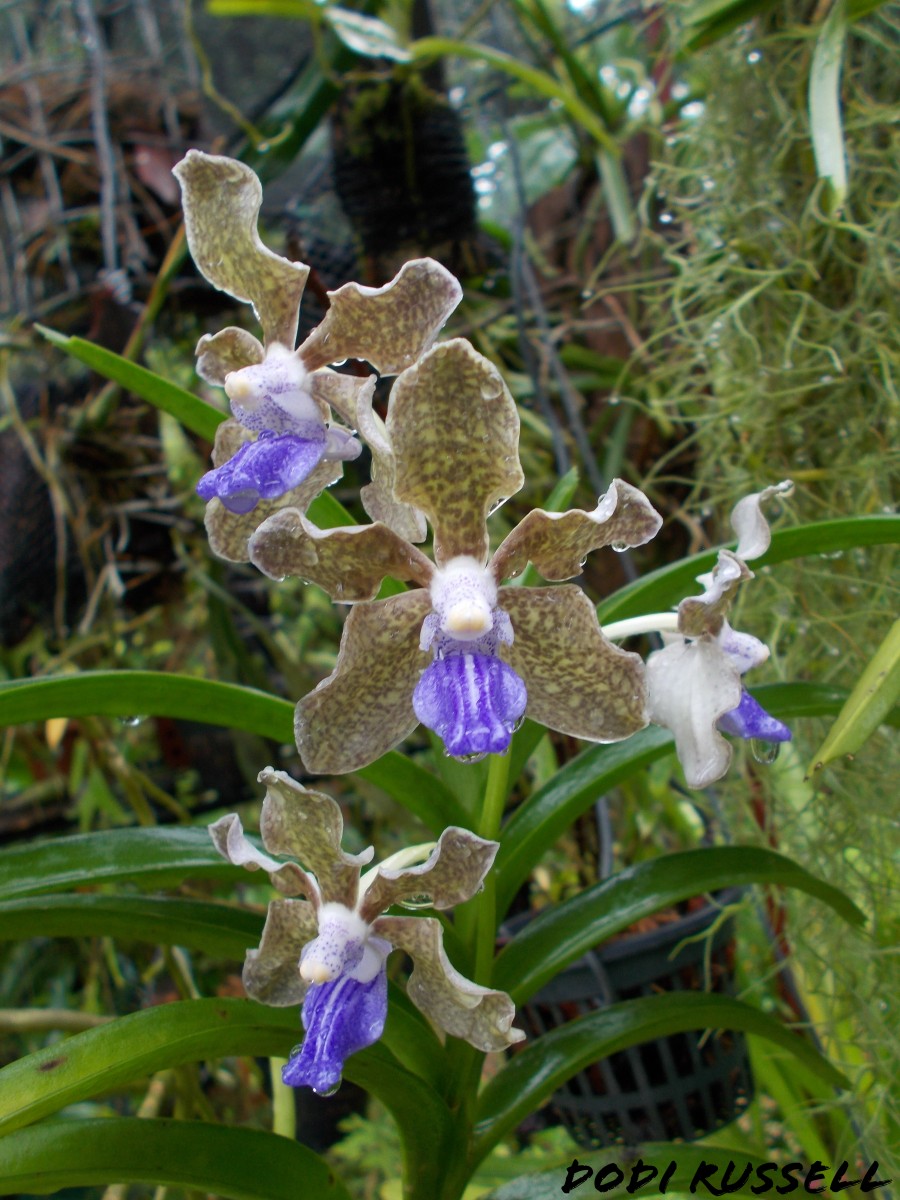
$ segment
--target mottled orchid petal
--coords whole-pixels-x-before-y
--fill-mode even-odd
[[[303,1022],[306,1032],[301,1048],[282,1069],[282,1081],[289,1086],[308,1086],[319,1094],[330,1094],[340,1085],[345,1058],[375,1043],[382,1035],[387,1015],[388,1000],[386,971],[384,967],[368,982],[362,983],[347,975],[326,983],[310,985],[303,1006]]]
[[[744,560],[754,559],[763,555],[771,544],[771,534],[768,523],[762,512],[762,505],[773,495],[789,495],[793,490],[793,482],[786,480],[766,488],[760,492],[743,497],[733,508],[730,518],[733,529],[738,539],[737,556]]]
[[[478,891],[495,858],[499,844],[481,838],[468,830],[456,826],[445,829],[427,861],[419,866],[399,869],[379,867],[359,902],[359,915],[369,923],[391,906],[406,898],[427,896],[433,908],[447,909],[467,900]]]
[[[318,891],[315,883],[298,864],[292,862],[280,863],[261,851],[244,835],[240,819],[237,814],[227,814],[208,827],[213,843],[220,854],[234,865],[241,866],[251,871],[262,870],[267,873],[273,885],[284,894],[290,896],[304,895],[317,904],[318,900]]]
[[[487,514],[499,503],[519,490],[524,480],[518,457],[519,418],[514,402],[497,368],[461,338],[438,345],[398,378],[392,390],[386,426],[395,461],[395,498],[422,510],[434,529],[434,554],[438,566],[459,555],[469,555],[484,564],[488,553]]]
[[[245,989],[251,998],[272,1006],[284,1007],[301,1003],[308,986],[300,975],[299,964],[303,949],[317,934],[316,912],[312,904],[296,900],[272,900],[269,905],[267,917],[259,949],[247,951],[242,976]]]
[[[351,609],[344,627],[335,671],[297,704],[295,723],[297,745],[306,768],[313,773],[340,774],[358,769],[380,757],[410,733],[417,723],[411,700],[414,684],[429,657],[419,648],[419,629],[431,605],[427,590],[418,589],[383,600],[360,604]]]
[[[372,847],[355,856],[342,850],[343,820],[339,805],[330,797],[322,793],[306,789],[284,772],[267,767],[257,777],[267,790],[260,820],[260,828],[265,846],[274,854],[292,856],[315,876],[323,902],[338,902],[352,908],[356,902],[360,868],[371,861],[374,852]]]
[[[309,385],[312,395],[320,405],[325,405],[334,410],[345,424],[355,429],[358,424],[358,411],[362,397],[367,397],[370,405],[376,384],[375,375],[364,377],[344,374],[328,369],[320,369],[309,375]]]
[[[689,597],[681,601],[678,607],[678,628],[680,633],[689,637],[698,637],[706,633],[718,634],[723,627],[724,622],[740,584],[753,576],[742,560],[728,550],[720,550],[716,564],[711,573],[700,579],[707,589],[701,596]]]
[[[530,561],[544,578],[553,581],[569,579],[580,574],[587,554],[606,545],[620,550],[644,544],[654,536],[662,524],[662,519],[641,491],[616,478],[593,511],[573,510],[562,513],[551,513],[540,510],[532,510],[503,541],[491,560],[491,569],[497,582],[520,574]]]
[[[225,464],[206,473],[197,484],[197,494],[206,501],[217,498],[229,512],[242,515],[254,510],[261,499],[271,500],[280,498],[297,487],[308,477],[324,456],[327,443],[326,434],[323,428],[315,438],[303,438],[292,434],[261,436],[254,442],[246,442]]]
[[[422,675],[413,694],[413,707],[418,720],[441,738],[449,755],[462,759],[493,753],[505,753],[526,709],[527,699],[526,686],[509,664],[489,655],[468,653],[455,653],[431,662]]]
[[[418,543],[424,541],[427,535],[427,526],[423,514],[413,506],[396,501],[393,495],[394,474],[393,461],[383,459],[373,452],[371,459],[370,482],[360,489],[360,499],[364,510],[372,520],[386,525],[409,543]]]
[[[372,406],[374,391],[360,394],[357,409],[357,426],[361,437],[370,449],[371,457],[370,482],[361,489],[360,496],[364,509],[373,522],[382,522],[407,541],[414,543],[422,542],[428,534],[424,516],[418,509],[397,500],[394,495],[395,475],[395,461],[384,423]]]
[[[594,607],[586,595],[574,584],[543,588],[522,588],[508,587],[500,589],[499,606],[509,614],[516,637],[502,653],[524,682],[528,697],[526,715],[551,729],[590,741],[607,742],[625,738],[647,725],[645,685],[641,657],[613,646],[601,632]]]
[[[283,509],[271,517],[258,528],[250,540],[250,559],[263,573],[276,580],[292,575],[318,585],[337,601],[350,602],[373,599],[385,577],[427,585],[435,569],[427,557],[383,524],[342,527],[323,531],[294,509]]]
[[[251,302],[264,332],[266,346],[277,342],[291,349],[295,343],[300,301],[310,269],[303,264],[289,261],[268,249],[259,238],[257,222],[263,192],[256,174],[244,164],[227,157],[209,155],[193,149],[172,169],[182,187],[185,225],[190,252],[200,272],[214,286],[242,302]]]
[[[723,732],[745,739],[753,739],[775,743],[792,740],[792,732],[788,727],[768,712],[744,689],[739,705],[718,719],[718,728]]]
[[[330,305],[324,319],[300,347],[300,355],[310,370],[349,358],[366,361],[380,374],[395,374],[412,364],[435,340],[439,331],[461,298],[462,290],[457,280],[437,261],[426,258],[407,262],[392,281],[378,289],[351,282],[328,294]]]
[[[720,719],[739,706],[742,694],[740,674],[712,636],[705,635],[692,642],[676,642],[650,654],[646,665],[650,718],[655,723],[669,728],[675,737],[676,749],[689,787],[700,788],[707,786],[725,774],[731,761],[732,748],[716,728]]]
[[[259,340],[247,331],[236,327],[229,327],[214,335],[202,335],[195,349],[197,374],[208,383],[219,386],[224,386],[226,376],[232,372],[263,361],[265,357],[265,350]]]
[[[410,955],[413,961],[413,970],[407,985],[408,995],[420,1010],[448,1034],[463,1039],[482,1051],[502,1050],[524,1038],[524,1033],[512,1027],[516,1008],[508,994],[474,984],[458,973],[449,961],[443,947],[443,932],[440,922],[434,918],[398,917],[381,917],[374,922],[373,931]]]

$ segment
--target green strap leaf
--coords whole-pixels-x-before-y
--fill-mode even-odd
[[[258,1130],[199,1122],[164,1119],[119,1118],[54,1122],[16,1133],[3,1140],[0,1158],[0,1191],[7,1195],[44,1194],[70,1187],[139,1183],[191,1189],[237,1200],[297,1200],[299,1180],[304,1193],[322,1200],[350,1200],[350,1194],[323,1159],[313,1151],[293,1140]]]
[[[125,718],[137,713],[179,718],[236,728],[287,744],[293,744],[294,704],[250,687],[167,672],[112,670],[0,682],[0,726],[52,718],[101,715]],[[433,774],[394,750],[356,774],[383,788],[437,834],[449,825],[468,825],[469,819],[456,798]]]
[[[247,947],[256,946],[261,939],[265,915],[228,905],[172,898],[148,898],[144,896],[78,894],[70,895],[33,896],[0,902],[0,941],[33,937],[83,937],[106,936],[201,949],[211,955],[241,960]]]
[[[571,962],[636,921],[679,901],[728,887],[761,884],[796,887],[823,901],[852,926],[864,924],[865,916],[842,891],[812,875],[791,859],[765,848],[730,846],[700,848],[671,854],[634,866],[591,886],[565,902],[544,909],[498,954],[491,985],[509,992],[516,1003],[521,1004]]]
[[[817,38],[810,71],[808,91],[810,130],[818,177],[827,184],[824,206],[828,213],[840,212],[846,199],[848,180],[840,101],[840,80],[843,53],[847,30],[847,14],[845,0],[834,0]]]
[[[8,848],[0,852],[0,900],[12,900],[20,897],[122,880],[144,887],[160,887],[178,883],[186,877],[231,879],[236,883],[247,882],[246,870],[227,863],[216,850],[205,828],[164,826],[151,828],[129,828],[50,839]]]
[[[481,1159],[495,1144],[567,1080],[583,1068],[615,1052],[646,1041],[689,1030],[728,1029],[755,1033],[791,1051],[816,1075],[835,1088],[849,1088],[850,1082],[805,1040],[772,1017],[729,996],[691,992],[674,992],[632,999],[593,1012],[557,1028],[535,1040],[510,1059],[501,1071],[487,1083],[480,1097],[476,1127],[475,1162]]]
[[[180,718],[240,729],[284,743],[293,744],[293,704],[254,688],[170,672],[98,670],[0,683],[0,726],[59,717],[101,715],[124,718],[139,714]]]
[[[121,1086],[170,1066],[233,1054],[284,1055],[299,1038],[298,1011],[271,1009],[243,999],[181,1001],[135,1013],[89,1030],[20,1059],[0,1071],[0,1134],[32,1123],[75,1102]]]
[[[25,1057],[0,1070],[0,1135],[23,1127],[80,1100],[115,1089],[158,1070],[190,1062],[236,1054],[256,1056],[286,1056],[302,1035],[297,1009],[271,1009],[248,1000],[210,999],[175,1002],[123,1017],[84,1032]],[[384,1041],[348,1059],[344,1075],[372,1093],[392,1112],[401,1128],[426,1145],[435,1132],[443,1132],[449,1120],[449,1111],[431,1087],[401,1066]]]
[[[753,569],[805,556],[835,554],[859,547],[900,543],[900,514],[876,514],[817,522],[773,532],[770,549],[752,564]],[[696,576],[712,569],[719,551],[715,550],[699,554],[646,574],[632,584],[624,586],[597,607],[601,624],[673,608],[685,597],[697,593]]]
[[[898,619],[860,677],[821,746],[813,756],[808,769],[809,773],[842,756],[855,754],[882,723],[886,721],[894,708],[900,701],[900,619]]]
[[[201,400],[179,386],[164,379],[155,373],[113,352],[79,337],[66,336],[41,325],[35,324],[40,333],[55,346],[106,378],[114,381],[161,410],[170,414],[188,429],[210,442],[214,440],[218,426],[228,414]]]

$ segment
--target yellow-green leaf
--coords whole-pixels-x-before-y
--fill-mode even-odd
[[[856,754],[900,700],[900,619],[898,619],[874,655],[847,699],[823,743],[813,757],[808,769],[809,773],[842,756]]]

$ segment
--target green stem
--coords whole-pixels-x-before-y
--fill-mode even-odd
[[[461,1040],[448,1045],[450,1073],[447,1090],[448,1105],[455,1112],[456,1144],[451,1150],[449,1160],[454,1164],[443,1180],[440,1200],[456,1200],[462,1195],[471,1173],[469,1149],[471,1145],[475,1103],[484,1054]],[[474,960],[474,981],[489,986],[495,953],[496,927],[496,888],[494,874],[490,871],[481,892],[466,907],[466,920],[457,922],[457,930],[470,949],[470,958]],[[510,755],[491,755],[478,829],[479,835],[493,841],[498,837],[509,789]]]
[[[478,898],[477,921],[475,936],[475,981],[484,985],[489,985],[495,951],[496,927],[496,886],[494,872],[490,871]],[[479,829],[480,836],[493,841],[498,837],[509,788],[510,758],[508,754],[491,756]]]
[[[479,835],[488,839],[496,839],[499,834],[502,819],[509,788],[509,778],[510,760],[509,753],[501,755],[491,755],[489,762],[489,771],[485,789],[485,795],[479,828]]]
[[[279,1057],[270,1057],[271,1080],[273,1099],[273,1133],[292,1139],[296,1138],[296,1117],[294,1089],[282,1082],[282,1069],[289,1060]]]

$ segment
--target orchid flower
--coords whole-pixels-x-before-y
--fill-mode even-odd
[[[198,374],[208,382],[225,388],[234,418],[220,425],[213,453],[214,468],[202,477],[196,491],[208,502],[206,521],[213,550],[223,558],[246,562],[248,536],[266,516],[286,504],[303,512],[322,489],[341,477],[341,462],[358,457],[362,447],[353,435],[360,403],[371,405],[376,375],[363,378],[330,370],[328,364],[354,359],[367,361],[377,374],[395,374],[411,364],[430,346],[462,295],[458,281],[434,259],[409,261],[392,281],[379,289],[349,283],[328,294],[331,303],[324,319],[295,351],[300,302],[310,267],[276,255],[261,242],[256,226],[263,193],[255,172],[236,160],[191,150],[173,170],[181,185],[188,245],[199,271],[213,286],[253,306],[263,330],[264,343],[242,328],[231,327],[201,338],[196,349]],[[366,511],[412,535],[425,536],[418,515],[396,507],[390,499],[390,448],[378,439],[377,416],[369,415],[374,434],[372,483],[362,490]],[[344,424],[331,421],[332,410]]]
[[[341,849],[343,823],[339,806],[327,795],[306,789],[286,774],[268,767],[258,777],[267,789],[260,820],[263,843],[270,855],[290,855],[295,861],[278,862],[246,839],[238,815],[225,815],[209,827],[215,847],[233,864],[267,872],[274,886],[287,898],[271,901],[259,948],[247,952],[242,978],[249,996],[272,1006],[303,1005],[304,1040],[282,1071],[285,1083],[328,1094],[340,1083],[345,1058],[379,1039],[388,1013],[386,958],[393,948],[404,950],[414,962],[406,991],[416,1006],[440,1028],[484,1051],[501,1050],[525,1037],[513,1027],[514,1006],[507,994],[471,983],[455,970],[444,953],[441,922],[435,917],[381,915],[390,907],[407,902],[443,910],[469,899],[481,886],[499,846],[457,826],[446,829],[422,865],[406,865],[423,857],[428,846],[402,852],[361,876],[361,868],[372,860],[373,848],[352,856]]]
[[[295,574],[322,587],[333,599],[354,604],[345,624],[335,672],[298,703],[295,727],[298,746],[306,768],[319,774],[357,770],[398,744],[420,721],[440,735],[449,754],[463,758],[503,752],[523,715],[570,735],[597,742],[622,740],[648,723],[641,658],[613,646],[602,634],[593,604],[579,587],[501,587],[531,563],[545,579],[559,582],[579,575],[587,552],[608,545],[620,550],[647,542],[662,521],[640,490],[616,479],[593,511],[529,512],[489,559],[487,514],[523,485],[518,449],[519,420],[515,404],[497,369],[461,338],[435,346],[398,377],[392,390],[385,431],[392,453],[394,499],[424,513],[432,528],[434,561],[384,523],[322,531],[297,510],[286,508],[265,520],[250,539],[250,560],[273,579]],[[373,601],[385,576],[418,585],[402,594]]]
[[[778,744],[791,738],[789,728],[766,712],[742,685],[742,675],[767,660],[770,650],[754,636],[733,630],[726,617],[741,583],[753,577],[745,562],[765,554],[772,538],[761,507],[771,495],[790,493],[793,484],[786,481],[743,498],[732,511],[731,522],[738,539],[737,551],[721,550],[712,572],[697,579],[705,589],[702,595],[685,599],[678,605],[675,640],[648,657],[647,666],[651,721],[669,728],[675,736],[676,750],[689,787],[704,788],[726,773],[733,750],[721,733]]]

